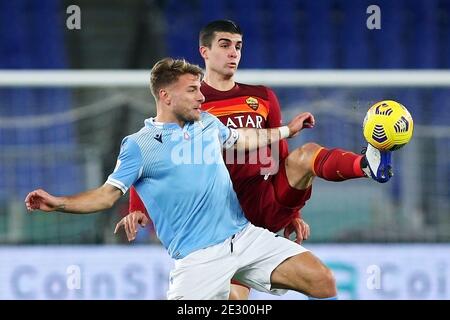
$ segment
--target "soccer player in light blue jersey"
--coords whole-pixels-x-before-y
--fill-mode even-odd
[[[331,271],[313,254],[298,244],[248,222],[241,209],[222,156],[222,149],[251,150],[296,135],[303,129],[314,126],[314,117],[309,113],[298,114],[286,127],[263,129],[241,128],[236,130],[226,127],[215,117],[199,109],[204,97],[200,90],[200,83],[203,73],[200,68],[185,61],[166,58],[156,63],[151,72],[151,85],[157,108],[157,117],[148,119],[141,130],[123,139],[116,167],[103,186],[77,195],[56,197],[40,189],[30,192],[25,199],[27,210],[56,211],[75,213],[88,213],[109,209],[132,184],[149,210],[159,238],[175,262],[175,268],[171,272],[169,290],[167,295],[169,299],[227,299],[230,291],[230,281],[232,277],[257,290],[281,295],[289,288],[316,298],[333,298],[336,294],[336,285]]]

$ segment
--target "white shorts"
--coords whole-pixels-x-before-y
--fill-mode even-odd
[[[277,289],[272,289],[270,281],[272,271],[286,259],[298,254],[309,251],[300,245],[267,230],[253,225],[249,223],[241,232],[219,244],[193,252],[181,259],[175,261],[175,266],[170,274],[169,289],[166,297],[171,300],[178,299],[190,299],[194,300],[207,299],[228,299],[231,279],[233,278],[257,290],[278,295],[284,294],[287,290]]]

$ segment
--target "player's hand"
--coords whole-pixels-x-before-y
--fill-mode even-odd
[[[139,211],[135,211],[130,213],[119,221],[116,225],[115,227],[114,234],[116,234],[119,229],[123,226],[125,230],[127,237],[128,241],[132,241],[135,239],[137,232],[137,228],[139,224],[141,227],[145,227],[148,224],[150,220],[149,219],[143,212]]]
[[[25,204],[28,211],[40,210],[42,211],[49,212],[57,210],[63,209],[60,199],[51,195],[42,189],[38,189],[31,192],[26,196],[25,200]]]
[[[296,237],[295,242],[299,244],[301,244],[303,240],[307,240],[310,235],[310,228],[308,224],[302,219],[298,217],[296,218],[295,218],[288,224],[284,230],[284,237],[287,238],[294,232],[296,233]]]
[[[309,128],[313,128],[315,124],[315,120],[313,115],[309,112],[305,112],[300,114],[296,116],[290,121],[288,125],[287,125],[290,131],[289,139],[290,138],[296,136],[302,129]]]

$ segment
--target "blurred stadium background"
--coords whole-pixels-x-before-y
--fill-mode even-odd
[[[205,0],[108,0],[71,1],[55,0],[0,0],[0,135],[0,299],[163,299],[171,261],[161,248],[151,227],[140,231],[136,243],[128,245],[123,235],[113,236],[114,225],[127,211],[127,195],[108,212],[86,216],[27,214],[22,200],[29,191],[41,187],[55,194],[70,194],[101,185],[114,167],[122,137],[139,129],[144,119],[156,113],[147,82],[149,70],[155,61],[164,56],[183,57],[203,66],[198,50],[198,30],[213,19],[228,18],[235,20],[244,31],[244,45],[238,80],[269,84],[278,93],[285,120],[298,111],[311,111],[318,121],[315,128],[290,141],[291,149],[311,140],[330,147],[341,147],[358,152],[364,147],[361,125],[365,112],[374,102],[385,99],[399,100],[411,111],[416,126],[413,141],[394,155],[395,178],[385,185],[364,181],[351,181],[338,184],[316,181],[312,198],[303,210],[303,217],[311,226],[312,236],[305,244],[336,271],[341,297],[351,299],[450,299],[450,77],[444,71],[450,68],[450,0],[318,0],[249,0],[245,1]],[[401,83],[389,85],[392,74],[380,73],[386,80],[368,86],[371,77],[361,76],[348,86],[340,82],[342,72],[360,69],[379,72],[402,70]],[[68,71],[80,69],[115,70],[110,75],[99,74],[101,81],[92,81],[94,74],[85,74],[76,82],[73,74],[22,73],[26,71]],[[77,4],[81,10],[81,30],[69,30],[66,26],[67,6]],[[381,8],[381,30],[368,30],[366,8],[373,3]],[[81,289],[67,289],[67,266],[80,266],[83,281]],[[334,84],[304,84],[311,74],[299,71],[316,72],[325,82],[328,76],[320,75],[320,70],[336,71]],[[264,71],[299,70],[292,83],[287,85]],[[372,265],[381,272],[381,283],[376,289],[369,285]],[[291,294],[283,298],[302,299],[303,295]],[[254,298],[273,298],[255,293]],[[118,72],[138,68],[135,73]],[[437,71],[423,75],[417,71]],[[71,84],[61,85],[67,79]]]

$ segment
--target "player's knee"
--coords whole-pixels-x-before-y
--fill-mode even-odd
[[[295,150],[295,165],[304,171],[307,172],[311,171],[312,172],[314,157],[318,151],[323,147],[315,143],[310,142],[303,145]]]
[[[311,284],[311,287],[309,295],[315,298],[326,298],[333,297],[337,295],[336,282],[333,274],[331,270],[327,268],[323,268],[323,269],[315,275],[314,279]]]
[[[305,155],[306,156],[313,157],[322,146],[316,143],[310,142],[308,142],[300,147],[300,148]]]

